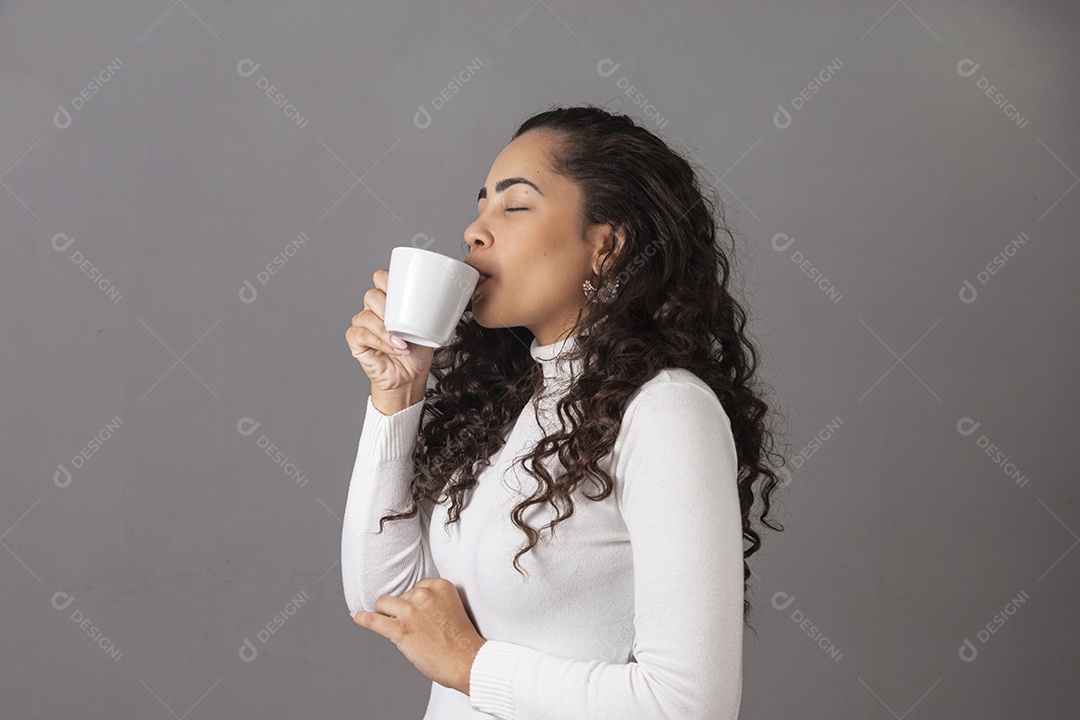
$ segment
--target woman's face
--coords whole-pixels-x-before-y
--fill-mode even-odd
[[[478,218],[463,231],[470,250],[465,262],[491,277],[478,286],[469,303],[475,319],[482,327],[528,327],[542,346],[559,340],[573,325],[581,305],[587,302],[581,285],[599,269],[599,250],[611,233],[609,225],[584,226],[581,193],[576,184],[550,170],[548,157],[558,139],[550,131],[532,130],[516,138],[502,150],[493,163],[478,200]]]

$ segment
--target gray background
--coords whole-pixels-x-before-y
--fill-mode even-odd
[[[3,626],[0,679],[4,718],[419,718],[430,683],[384,638],[352,625],[342,596],[339,560],[341,517],[369,385],[342,336],[377,268],[387,267],[392,246],[416,244],[456,257],[489,167],[519,121],[551,104],[595,103],[636,115],[690,157],[730,210],[767,371],[791,423],[791,455],[803,455],[783,494],[783,533],[769,535],[753,563],[759,639],[746,635],[743,718],[1064,717],[1080,712],[1077,664],[1076,354],[1080,144],[1076,90],[1078,10],[1071,2],[568,3],[161,2],[0,2],[0,154],[3,498],[0,514]],[[832,297],[807,273],[820,273],[840,297]],[[270,443],[289,460],[285,466],[260,447]],[[268,84],[292,106],[285,109],[263,91]],[[978,277],[1008,247],[1007,263]]]

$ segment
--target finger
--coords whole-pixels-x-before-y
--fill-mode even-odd
[[[346,330],[345,338],[354,355],[364,352],[369,348],[388,355],[402,356],[409,354],[408,348],[400,349],[390,344],[389,334],[379,335],[373,332],[368,326],[351,326]]]
[[[377,598],[374,608],[375,611],[394,618],[399,618],[407,612],[411,604],[410,601],[396,596],[383,594]]]
[[[373,276],[374,285],[385,293],[388,285],[388,276],[389,274],[388,269],[377,269]]]
[[[354,617],[354,622],[361,627],[372,631],[396,643],[397,632],[395,626],[395,620],[379,613],[375,612],[358,611]]]
[[[381,323],[385,317],[386,295],[384,291],[376,287],[377,288],[371,288],[364,294],[364,306],[378,317]]]
[[[377,287],[369,287],[364,295],[364,308],[375,313],[381,321],[386,314],[387,308],[387,294],[382,290]]]
[[[441,577],[430,577],[419,580],[408,592],[414,594],[410,599],[414,606],[421,609],[425,608],[442,593],[452,592],[456,592],[456,588],[453,584]],[[403,593],[402,598],[406,597]]]
[[[392,344],[390,333],[384,331],[382,334],[377,334],[367,327],[363,327],[359,331],[361,334],[361,339],[364,344],[377,349],[385,354],[401,356],[410,354],[410,350],[407,345],[403,349]]]
[[[457,587],[450,581],[440,576],[423,578],[414,584],[413,590],[419,590],[423,594],[432,594],[442,592],[457,591]]]
[[[372,346],[379,347],[384,352],[389,352],[400,355],[408,354],[410,349],[406,341],[402,340],[397,344],[392,343],[395,337],[387,330],[381,314],[385,312],[386,298],[385,294],[376,288],[371,288],[364,295],[365,310],[353,317],[352,324],[370,331],[373,336],[378,339],[379,343]]]

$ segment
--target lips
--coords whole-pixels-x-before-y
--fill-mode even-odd
[[[491,277],[491,276],[481,273],[477,285],[478,286],[483,283]]]

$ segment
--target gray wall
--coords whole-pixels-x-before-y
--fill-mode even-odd
[[[455,257],[489,166],[520,120],[552,103],[593,102],[637,115],[693,156],[731,211],[767,368],[791,420],[792,452],[802,457],[783,494],[784,533],[769,535],[754,564],[759,639],[746,635],[744,718],[1059,717],[1076,714],[1078,532],[1076,335],[1080,154],[1076,4],[1064,2],[663,3],[396,3],[0,2],[0,158],[3,474],[0,568],[4,605],[0,682],[5,718],[421,717],[430,685],[387,640],[351,624],[342,596],[338,553],[341,517],[369,384],[342,335],[393,246],[417,243]]]

